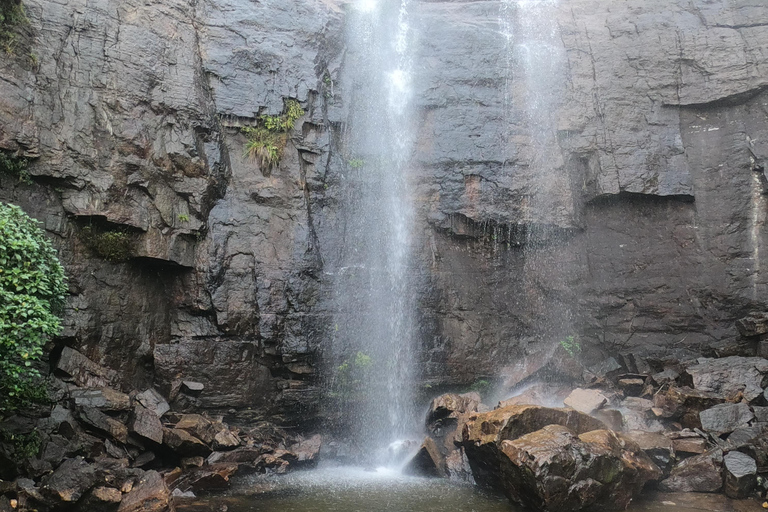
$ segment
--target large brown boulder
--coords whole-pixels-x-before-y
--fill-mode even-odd
[[[660,489],[669,492],[719,492],[723,486],[723,452],[718,448],[684,460],[673,468],[669,477],[660,483]]]
[[[131,491],[124,496],[117,512],[165,512],[174,510],[170,492],[162,476],[155,471],[148,471]]]
[[[608,429],[585,433],[578,437],[569,428],[558,425],[549,425],[540,430],[522,436],[514,440],[501,441],[500,460],[500,480],[504,493],[513,501],[533,510],[549,510],[561,512],[568,512],[591,508],[602,510],[623,510],[648,481],[658,479],[661,472],[636,444],[621,438]]]
[[[484,487],[502,489],[503,486],[499,480],[499,456],[501,441],[513,440],[530,433],[540,430],[549,425],[560,425],[568,428],[577,435],[594,430],[606,429],[605,425],[598,420],[572,409],[562,408],[549,408],[532,405],[512,405],[484,413],[471,414],[463,426],[461,436],[461,445],[464,449],[476,483]]]

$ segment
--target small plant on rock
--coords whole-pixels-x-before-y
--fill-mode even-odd
[[[0,151],[0,173],[8,175],[17,178],[19,182],[26,184],[33,184],[30,174],[27,170],[28,165],[28,161],[11,153]]]
[[[84,244],[98,256],[108,261],[115,262],[126,261],[129,257],[131,252],[132,242],[130,234],[126,231],[117,229],[113,230],[100,230],[92,226],[86,226],[81,229],[80,237]]]
[[[0,203],[0,417],[27,405],[44,400],[46,396],[45,387],[41,384],[39,372],[32,365],[42,356],[44,343],[60,332],[60,321],[57,315],[63,307],[67,290],[63,268],[59,262],[55,251],[36,221],[27,216],[19,207]]]
[[[245,154],[250,158],[257,161],[261,167],[268,169],[279,163],[288,140],[288,134],[294,127],[297,120],[305,114],[298,101],[290,99],[285,102],[283,113],[277,116],[264,115],[260,116],[257,126],[242,127],[241,131],[247,138],[245,149]]]
[[[575,358],[576,354],[581,353],[582,349],[580,344],[572,334],[559,342],[560,346],[568,353],[570,357]]]
[[[23,5],[18,0],[0,0],[0,46],[6,54],[13,55],[15,52],[18,39],[17,27],[29,23],[25,13]]]

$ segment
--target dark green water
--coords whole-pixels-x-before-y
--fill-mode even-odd
[[[451,483],[444,480],[407,477],[390,470],[367,471],[356,468],[328,468],[270,478],[241,479],[237,481],[230,496],[219,496],[179,502],[178,512],[524,512],[511,504],[505,498],[484,493],[471,486]],[[688,493],[666,494],[649,494],[631,504],[627,512],[763,512],[760,503],[754,500],[732,501],[721,495]]]

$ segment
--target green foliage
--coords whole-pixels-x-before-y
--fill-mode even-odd
[[[245,153],[248,157],[259,162],[260,166],[269,169],[278,163],[282,156],[283,151],[288,140],[288,134],[294,127],[297,120],[305,114],[298,101],[291,99],[285,101],[283,113],[277,116],[262,115],[259,119],[258,125],[254,127],[244,127],[240,130],[247,138]]]
[[[365,164],[365,160],[358,158],[353,158],[355,159],[350,159],[348,162],[349,167],[353,169],[358,169],[362,168]]]
[[[478,379],[470,386],[469,390],[477,393],[484,394],[489,390],[491,385],[490,382],[484,379]]]
[[[572,358],[582,351],[581,346],[578,341],[575,340],[575,337],[572,335],[567,337],[559,342],[560,345]]]
[[[28,23],[28,21],[23,6],[14,0],[0,0],[0,48],[7,54],[14,54],[18,40],[17,27]]]
[[[14,458],[18,460],[31,458],[36,456],[39,452],[42,445],[42,438],[37,430],[23,434],[13,433],[6,430],[0,430],[0,442],[11,447],[13,451]]]
[[[67,290],[63,268],[59,262],[56,253],[35,220],[27,216],[19,207],[0,203],[0,415],[7,413],[30,402],[38,401],[44,394],[35,383],[40,374],[31,365],[43,354],[43,347],[47,340],[60,332],[60,321],[57,315],[63,307]]]
[[[367,380],[374,366],[373,359],[365,353],[358,351],[355,356],[347,359],[340,365],[336,369],[331,395],[337,397],[347,400],[353,398],[362,389],[363,385]]]
[[[122,230],[100,230],[92,226],[86,226],[81,229],[80,237],[84,244],[98,256],[108,261],[114,262],[118,262],[127,260],[131,254],[132,242],[130,234]]]
[[[27,170],[28,164],[27,160],[16,156],[11,153],[0,151],[0,173],[18,178],[19,182],[27,184],[32,184],[32,180],[30,175]]]
[[[177,217],[180,222],[189,222],[190,218],[189,215],[185,214],[179,214]]]

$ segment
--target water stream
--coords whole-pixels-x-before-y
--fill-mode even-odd
[[[362,455],[364,464],[385,464],[389,445],[413,433],[416,416],[413,405],[414,375],[413,293],[410,272],[412,213],[408,188],[408,167],[412,144],[411,119],[411,81],[409,1],[359,0],[348,10],[347,27],[348,52],[343,87],[351,92],[348,121],[344,131],[341,152],[345,162],[341,180],[344,237],[335,278],[336,316],[332,341],[327,359],[328,393],[337,435],[350,441],[354,451]]]

